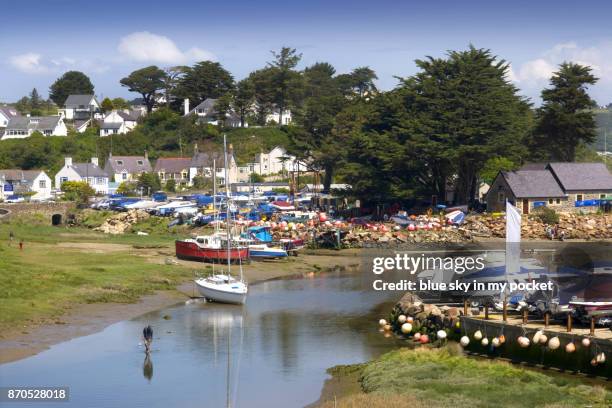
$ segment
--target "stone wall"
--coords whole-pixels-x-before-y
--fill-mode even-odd
[[[76,208],[75,202],[59,202],[57,203],[16,203],[12,204],[8,203],[4,203],[0,204],[0,218],[1,220],[16,218],[23,216],[34,215],[41,215],[48,219],[49,224],[56,223],[64,223],[69,212]]]

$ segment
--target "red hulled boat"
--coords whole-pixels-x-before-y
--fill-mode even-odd
[[[176,257],[180,259],[195,260],[205,262],[227,262],[229,256],[230,262],[235,263],[242,261],[248,261],[249,257],[249,251],[247,246],[236,246],[232,245],[228,251],[227,242],[220,234],[213,234],[215,235],[198,236],[194,239],[175,240]]]

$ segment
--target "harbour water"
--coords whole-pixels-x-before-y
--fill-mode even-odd
[[[0,366],[0,383],[12,386],[70,386],[70,401],[43,405],[63,407],[110,407],[119,406],[142,407],[300,407],[318,400],[327,375],[325,370],[333,365],[363,362],[396,346],[396,340],[383,338],[372,323],[384,307],[397,299],[397,293],[366,291],[358,274],[347,272],[335,272],[307,277],[269,281],[251,286],[247,304],[243,307],[192,301],[111,325],[101,332],[62,343],[32,357]],[[150,323],[154,331],[153,352],[147,361],[141,343],[142,328]],[[24,407],[30,404],[19,402],[9,406]]]

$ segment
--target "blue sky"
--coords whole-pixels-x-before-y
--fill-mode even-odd
[[[26,2],[14,1],[3,9],[3,22],[0,27],[0,101],[14,101],[30,92],[33,87],[46,96],[50,84],[65,71],[74,69],[84,71],[93,81],[98,97],[136,97],[118,84],[118,80],[137,68],[153,64],[164,67],[207,59],[219,61],[239,80],[270,60],[270,51],[285,45],[297,48],[303,55],[301,67],[320,61],[331,62],[341,74],[359,66],[368,65],[377,71],[379,88],[390,89],[397,85],[394,76],[408,76],[416,71],[414,60],[428,55],[440,56],[450,49],[464,49],[471,43],[480,48],[489,48],[497,55],[511,63],[512,79],[524,94],[538,103],[538,95],[558,63],[569,60],[591,65],[601,81],[591,89],[592,96],[601,104],[612,103],[612,1],[606,1],[402,1],[245,1],[114,1],[35,0]]]

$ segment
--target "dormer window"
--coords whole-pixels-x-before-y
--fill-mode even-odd
[[[141,166],[143,165],[143,161],[142,160],[138,160],[137,163],[140,167]]]
[[[118,160],[116,161],[117,165],[121,165],[119,166],[123,165],[123,160]]]
[[[39,123],[39,119],[30,119],[30,124],[37,124]]]

